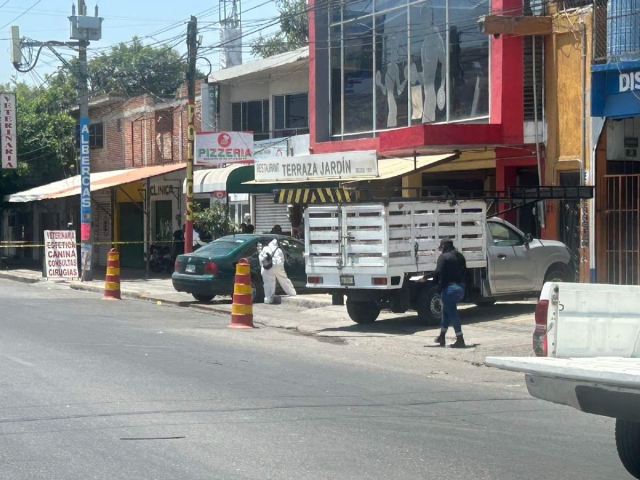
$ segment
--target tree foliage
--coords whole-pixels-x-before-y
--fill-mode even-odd
[[[280,31],[273,35],[264,37],[266,36],[261,35],[251,43],[251,50],[253,55],[262,57],[264,58],[294,50],[302,47],[308,45],[308,8],[305,0],[276,0],[276,5],[279,11],[280,25]]]
[[[117,92],[123,92],[131,97],[146,94],[151,94],[159,96],[172,96],[186,79],[187,64],[174,49],[167,46],[158,46],[144,45],[138,37],[133,37],[131,42],[118,44],[90,60],[88,66],[91,95],[99,95]]]
[[[211,207],[207,208],[202,207],[198,203],[194,203],[193,217],[194,225],[203,239],[208,238],[217,239],[238,229],[237,225],[229,218],[227,205],[220,202],[215,202]]]
[[[15,80],[0,87],[5,91],[15,91],[17,96],[18,169],[13,170],[0,170],[0,200],[5,195],[55,181],[76,174],[77,153],[75,139],[76,119],[72,114],[72,108],[77,106],[78,66],[76,59],[46,78],[40,87]],[[115,45],[90,60],[88,64],[90,92],[91,96],[121,92],[131,97],[144,94],[163,96],[174,95],[186,78],[186,61],[174,50],[165,46],[156,47],[144,44],[135,36],[131,42]]]
[[[75,121],[68,111],[68,106],[74,102],[75,94],[69,83],[50,76],[48,87],[38,87],[15,81],[1,87],[5,91],[12,91],[16,93],[16,110],[18,161],[18,167],[14,170],[0,170],[0,198],[5,195],[65,178],[75,174],[75,152],[74,133]]]

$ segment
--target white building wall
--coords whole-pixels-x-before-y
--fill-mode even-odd
[[[309,88],[308,67],[291,70],[290,67],[280,72],[274,71],[268,79],[253,78],[249,77],[245,79],[241,78],[220,85],[220,130],[232,130],[232,103],[260,100],[269,100],[270,110],[270,130],[274,130],[273,105],[273,96],[278,95],[308,93]]]
[[[607,159],[612,160],[633,160],[640,161],[640,148],[629,147],[625,146],[625,139],[627,139],[627,144],[638,142],[640,138],[640,117],[634,117],[621,120],[607,120]]]

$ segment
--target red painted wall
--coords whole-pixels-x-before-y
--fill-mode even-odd
[[[502,125],[502,144],[521,144],[523,140],[523,123],[524,119],[523,102],[523,37],[506,37],[502,35],[497,39],[491,36],[490,45],[491,49],[490,66],[491,89],[490,98],[490,123]],[[515,15],[521,14],[522,0],[492,0],[492,10],[494,14]]]

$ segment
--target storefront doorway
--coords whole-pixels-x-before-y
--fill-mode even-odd
[[[120,241],[124,243],[120,245],[120,259],[121,267],[143,268],[144,264],[144,222],[143,203],[126,202],[119,204],[120,227]]]

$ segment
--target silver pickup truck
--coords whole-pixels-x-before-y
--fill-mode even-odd
[[[575,281],[575,269],[569,249],[562,242],[534,239],[500,218],[486,219],[486,203],[476,200],[467,200],[454,203],[435,201],[398,201],[348,205],[310,206],[305,212],[305,267],[308,287],[341,293],[347,297],[347,312],[355,323],[369,323],[375,321],[383,308],[400,314],[414,308],[422,320],[430,325],[440,322],[441,306],[437,285],[431,282],[418,283],[410,279],[434,272],[439,254],[437,248],[441,239],[450,237],[467,262],[468,275],[465,301],[484,306],[492,305],[499,299],[517,299],[537,297],[544,283],[550,281]]]

